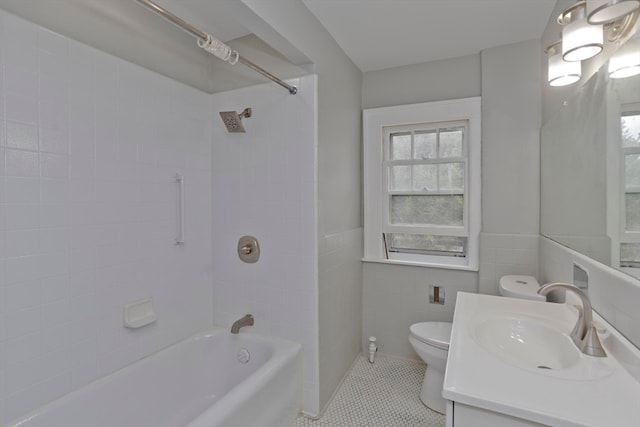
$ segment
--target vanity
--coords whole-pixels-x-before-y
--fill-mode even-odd
[[[466,293],[460,292],[457,299],[442,396],[448,399],[447,427],[510,427],[533,426],[580,427],[629,427],[640,426],[640,351],[595,313],[594,318],[598,325],[598,333],[607,357],[596,357],[583,354],[568,337],[578,318],[578,311],[570,305]]]

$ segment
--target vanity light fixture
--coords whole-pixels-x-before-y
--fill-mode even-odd
[[[640,38],[637,37],[627,41],[609,60],[608,67],[609,76],[612,78],[624,78],[634,76],[640,74]]]
[[[545,52],[548,56],[548,84],[555,87],[570,85],[580,80],[581,76],[581,62],[568,62],[563,60],[562,54],[561,41],[558,41],[547,48]]]
[[[602,52],[606,43],[621,43],[629,37],[634,28],[640,15],[640,0],[580,0],[561,12],[556,21],[562,26],[561,41],[550,46],[544,51],[548,54],[549,62],[548,67],[549,72],[548,81],[551,86],[564,86],[579,81],[581,74],[581,66],[580,61],[591,58]],[[633,75],[640,73],[634,50],[630,47],[629,49],[620,49],[615,58],[609,61],[610,75],[614,78]]]
[[[640,9],[640,0],[587,0],[586,9],[587,19],[590,24],[604,24],[615,21],[628,15],[639,9]]]
[[[604,42],[604,36],[603,25],[592,25],[587,21],[586,10],[587,1],[579,1],[563,11],[558,18],[558,23],[563,24],[562,35],[562,55],[564,60],[570,62],[586,60],[598,54],[603,50]]]

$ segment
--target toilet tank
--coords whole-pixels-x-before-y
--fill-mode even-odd
[[[501,277],[499,281],[499,291],[502,296],[521,299],[525,299],[541,301],[546,301],[546,297],[538,294],[537,292],[540,286],[536,278],[531,276],[521,275],[507,275]]]

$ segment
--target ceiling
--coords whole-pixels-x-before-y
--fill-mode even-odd
[[[286,38],[264,13],[293,22],[299,30],[316,18],[361,71],[366,72],[478,53],[486,48],[538,38],[542,35],[557,0],[152,0],[194,26],[229,44],[245,56],[281,78],[288,78],[308,73],[313,62],[301,52],[295,36]],[[141,7],[131,0],[0,0],[0,7],[54,31],[210,93],[218,92],[259,83],[265,79],[245,67],[233,67],[198,49],[193,38]]]
[[[542,35],[557,0],[302,0],[357,66],[364,72],[478,53],[487,48],[538,38]]]

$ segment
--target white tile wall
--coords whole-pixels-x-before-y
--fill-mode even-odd
[[[0,424],[5,422],[158,349],[208,326],[211,322],[211,165],[209,96],[0,11]],[[122,308],[126,302],[153,295],[159,320],[153,325],[134,332],[122,327]],[[186,176],[186,246],[175,248],[177,189],[172,177],[179,172]]]
[[[317,242],[316,115],[316,76],[307,76],[291,82],[300,88],[294,97],[277,85],[267,84],[212,95],[213,135],[212,140],[213,172],[213,251],[214,287],[213,310],[215,323],[226,328],[246,313],[253,313],[256,326],[245,329],[244,333],[253,331],[299,341],[304,345],[304,408],[309,413],[318,413],[318,246]],[[238,239],[247,234],[256,237],[260,243],[261,257],[256,264],[246,264],[239,260],[236,250]],[[253,108],[253,117],[242,119],[247,133],[228,133],[218,115],[220,111],[241,111],[247,107]]]
[[[499,295],[498,283],[501,277],[505,275],[529,275],[537,278],[538,266],[538,234],[513,234],[491,233],[480,233],[480,259],[479,282],[479,293],[494,295]]]

